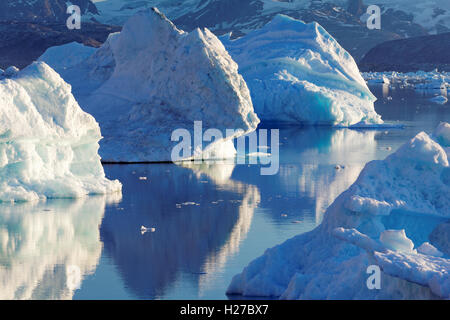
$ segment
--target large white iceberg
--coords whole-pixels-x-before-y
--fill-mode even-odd
[[[0,201],[28,201],[48,198],[79,197],[89,194],[105,194],[122,190],[120,182],[106,179],[98,152],[101,135],[99,125],[92,116],[82,111],[71,93],[71,87],[52,69],[44,63],[40,62],[29,66],[14,76],[0,80]]]
[[[288,299],[393,299],[450,298],[449,226],[448,219],[450,215],[450,169],[448,159],[450,152],[448,146],[438,144],[450,134],[449,124],[441,124],[432,136],[422,132],[384,160],[373,161],[367,164],[354,184],[337,198],[327,211],[322,224],[311,232],[297,236],[276,247],[267,250],[264,255],[251,262],[242,273],[234,277],[228,289],[228,293],[250,296],[273,296]],[[367,286],[368,268],[371,264],[381,267],[381,288],[372,290]],[[444,252],[444,257],[437,257],[436,252]],[[437,250],[423,250],[431,245]]]
[[[208,29],[197,29],[189,33],[180,30],[160,12],[155,7],[138,13],[129,19],[120,33],[111,34],[103,46],[82,62],[74,66],[61,66],[56,52],[44,55],[42,59],[57,69],[65,80],[72,84],[75,96],[84,110],[92,114],[100,124],[105,139],[101,141],[100,154],[105,161],[122,162],[151,161],[171,161],[171,149],[175,145],[171,140],[171,133],[178,128],[192,130],[195,121],[202,121],[203,129],[216,128],[225,136],[225,129],[242,129],[243,133],[253,131],[259,123],[259,119],[254,112],[248,88],[242,76],[238,74],[238,68],[221,43]],[[214,151],[209,156],[223,157],[230,153],[234,156],[235,150],[231,140],[240,134],[204,144],[204,150]],[[53,50],[66,51],[65,46]]]
[[[244,77],[250,90],[255,110],[261,120],[296,122],[304,122],[318,124],[328,124],[348,126],[362,122],[366,124],[379,124],[383,122],[374,109],[375,98],[368,88],[354,60],[325,29],[315,22],[307,24],[284,15],[278,15],[262,28],[251,32],[236,40],[231,40],[229,35],[222,37],[221,40],[239,66],[239,71]]]

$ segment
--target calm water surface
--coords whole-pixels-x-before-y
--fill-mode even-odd
[[[371,88],[378,98],[376,110],[388,121],[399,121],[405,125],[404,129],[364,130],[336,129],[321,127],[282,127],[280,131],[280,172],[274,176],[261,176],[259,165],[237,165],[226,162],[179,166],[168,164],[124,165],[106,165],[105,170],[108,178],[119,179],[123,184],[123,195],[99,196],[76,200],[54,200],[39,204],[0,205],[0,299],[22,298],[65,299],[223,299],[231,278],[267,248],[278,244],[295,235],[311,230],[321,222],[324,211],[336,197],[353,183],[366,163],[371,160],[384,158],[420,131],[432,131],[440,121],[450,121],[450,104],[440,105],[429,102],[429,95],[409,90],[389,90],[385,87],[377,86]],[[155,232],[141,233],[141,226],[157,228]],[[340,165],[344,169],[337,170],[335,165]]]

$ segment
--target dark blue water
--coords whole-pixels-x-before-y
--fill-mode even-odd
[[[370,88],[379,98],[375,107],[385,120],[405,123],[405,129],[362,130],[336,129],[324,127],[280,127],[280,171],[275,176],[261,176],[259,165],[238,165],[228,162],[189,164],[184,167],[171,164],[119,165],[105,165],[106,176],[123,182],[123,196],[93,197],[76,200],[55,200],[42,204],[0,205],[0,298],[103,299],[226,299],[225,291],[232,277],[267,249],[295,235],[311,230],[321,222],[323,213],[336,197],[353,183],[366,163],[375,159],[382,159],[420,131],[431,131],[441,121],[450,121],[450,106],[430,103],[428,96],[412,91],[398,89],[388,92],[381,86]],[[155,232],[141,233],[141,226],[155,228]]]

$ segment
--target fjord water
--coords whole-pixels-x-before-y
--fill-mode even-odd
[[[123,195],[98,196],[75,200],[66,199],[50,200],[44,203],[0,204],[0,299],[219,299],[226,298],[225,291],[233,275],[240,272],[248,263],[262,254],[266,248],[274,246],[298,234],[311,230],[321,222],[323,213],[336,197],[353,183],[366,163],[372,160],[384,158],[420,131],[430,132],[442,121],[450,121],[450,106],[435,104],[429,101],[430,93],[397,88],[391,91],[387,86],[375,86],[370,89],[378,98],[376,109],[386,121],[398,121],[405,125],[404,129],[359,130],[304,126],[276,126],[280,131],[280,171],[275,176],[261,176],[259,165],[236,165],[230,162],[216,162],[178,166],[173,164],[105,165],[107,178],[120,180],[123,184]],[[155,228],[155,232],[141,232],[141,226]]]

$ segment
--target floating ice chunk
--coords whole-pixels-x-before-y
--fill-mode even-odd
[[[425,133],[420,133],[383,161],[373,161],[367,164],[354,184],[339,196],[326,211],[322,224],[313,231],[296,236],[282,244],[269,249],[260,257],[251,262],[242,272],[233,278],[227,290],[228,294],[239,294],[247,296],[270,296],[285,299],[426,299],[450,297],[450,260],[416,253],[412,239],[428,239],[433,246],[447,254],[449,246],[448,236],[450,228],[448,223],[442,223],[431,231],[430,226],[434,226],[438,217],[450,218],[450,185],[448,181],[448,150],[436,141]],[[368,265],[378,264],[382,269],[383,284],[380,290],[369,290],[366,285]],[[442,123],[437,132],[446,132],[448,126]],[[382,219],[379,214],[386,215]]]
[[[0,80],[0,201],[21,201],[65,197],[80,197],[90,194],[103,194],[122,190],[120,182],[106,179],[98,152],[98,142],[101,138],[100,128],[93,117],[81,110],[71,93],[70,86],[52,69],[44,63],[40,62],[31,65],[20,72],[13,78]]]
[[[236,62],[249,87],[256,112],[261,119],[291,122],[302,122],[348,126],[364,120],[369,123],[379,124],[383,122],[374,109],[375,98],[361,76],[354,60],[325,29],[315,22],[307,24],[284,15],[277,15],[274,19],[263,27],[235,40],[231,40],[229,35],[220,38]]]
[[[249,90],[243,78],[238,72],[238,66],[230,57],[219,39],[207,29],[197,29],[189,33],[180,30],[159,11],[154,8],[139,12],[128,20],[121,32],[111,35],[101,48],[80,63],[61,72],[64,79],[72,85],[75,96],[84,110],[90,112],[100,124],[104,138],[100,143],[100,154],[106,162],[172,161],[172,149],[179,143],[171,140],[173,132],[177,129],[186,129],[193,136],[194,121],[202,121],[203,131],[212,128],[219,129],[224,137],[203,143],[203,159],[235,157],[236,150],[231,140],[255,129],[260,121],[254,112]],[[67,49],[63,46],[50,51],[56,58]],[[225,129],[243,129],[232,136],[225,138]],[[60,65],[60,61],[54,61],[48,54],[45,58],[50,65]],[[181,160],[192,159],[193,153],[179,156]]]
[[[424,242],[417,250],[418,252],[422,254],[438,257],[442,257],[443,255],[443,253],[441,252],[435,247],[428,242]]]
[[[408,253],[412,253],[414,248],[414,243],[407,237],[404,229],[400,230],[386,230],[381,233],[380,238],[380,242],[384,245],[390,250],[404,252]]]
[[[142,235],[143,235],[148,232],[154,233],[155,231],[156,233],[156,228],[152,227],[150,228],[144,227],[146,226],[141,226],[140,230]]]
[[[448,101],[447,97],[440,95],[438,96],[436,96],[430,99],[430,101],[440,104],[444,104],[448,102]]]

